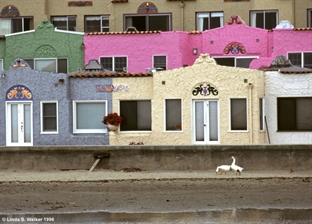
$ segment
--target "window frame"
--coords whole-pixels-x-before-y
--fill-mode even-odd
[[[312,70],[312,61],[309,67],[309,65],[305,63],[305,54],[311,54],[311,58],[312,56],[312,52],[287,52],[287,57],[291,62],[293,65],[302,67],[303,68],[311,68]],[[290,58],[289,59],[290,54],[300,54],[300,65],[297,63],[293,63]]]
[[[183,114],[182,99],[180,98],[166,98],[168,99],[164,99],[164,131],[167,132],[182,132],[183,130],[182,119],[183,115],[182,112]],[[179,110],[180,116],[179,114],[180,118],[180,120],[179,124],[181,125],[177,125],[176,124],[175,129],[168,129],[167,126],[167,101],[180,101],[180,112]],[[177,127],[180,126],[180,129]]]
[[[152,100],[150,99],[128,99],[126,100],[119,100],[120,116],[124,117],[123,118],[123,121],[120,126],[119,130],[121,131],[119,132],[127,132],[125,133],[134,132],[145,132],[143,133],[151,132],[152,130]],[[141,130],[137,129],[133,130],[126,130],[122,127],[126,120],[125,116],[123,116],[122,102],[129,102],[132,101],[136,102],[144,101],[148,101],[150,104],[150,116],[149,114],[150,129],[148,130]],[[137,115],[136,114],[136,119],[138,119]],[[137,123],[136,124],[137,126]]]
[[[109,25],[110,19],[110,15],[85,15],[84,18],[84,31],[85,33],[96,32],[109,32],[110,28],[110,23]],[[98,30],[94,30],[88,31],[87,24],[88,18],[92,18],[90,17],[95,18],[99,17],[100,19],[99,18],[100,23],[98,28]],[[106,21],[108,21],[108,25],[104,25],[103,23],[104,19]]]
[[[40,127],[41,129],[40,134],[58,134],[59,132],[58,123],[59,125],[58,119],[59,121],[58,110],[58,101],[40,101]],[[45,124],[44,117],[45,119],[44,110],[44,104],[55,104],[56,106],[56,112],[55,116],[56,122],[56,130],[54,131],[45,131],[44,128],[44,122]]]
[[[237,67],[237,59],[253,59],[251,60],[257,59],[260,57],[258,56],[240,56],[234,57],[236,56],[232,57],[218,56],[212,56],[213,59],[224,58],[229,58],[227,59],[233,58],[234,60],[234,66],[232,67],[242,68],[246,68],[244,67]],[[233,66],[229,66],[227,67],[231,67]],[[218,65],[217,61],[216,62]]]
[[[68,72],[68,58],[25,58],[24,60],[28,63],[31,68],[35,70],[38,70],[37,68],[36,67],[36,61],[53,60],[55,60],[55,71],[48,71],[46,72],[63,73],[67,74]],[[66,73],[64,72],[59,72],[60,68],[59,65],[60,60],[66,60]],[[45,71],[47,70],[39,70],[40,71]]]
[[[34,29],[34,17],[32,16],[26,16],[22,17],[1,17],[0,19],[0,23],[1,25],[1,20],[10,20],[10,28],[9,33],[3,33],[5,34],[0,33],[0,35],[4,35],[17,33],[22,32],[29,31]],[[17,19],[21,19],[22,30],[21,31],[13,32],[12,33],[13,27],[13,20],[19,20]],[[25,31],[25,19],[29,19],[30,20],[28,26],[29,24],[29,29],[26,29]],[[0,31],[2,30],[1,28]]]
[[[4,70],[3,63],[4,65],[4,60],[2,59],[0,59],[0,72],[2,72]],[[1,75],[3,73],[0,74]]]
[[[312,9],[307,9],[307,27],[308,27],[312,28]]]
[[[250,131],[248,129],[248,99],[245,97],[232,97],[234,98],[229,98],[229,132],[246,132]],[[246,125],[246,129],[233,129],[232,126],[232,100],[245,100],[245,108],[246,106],[245,110],[246,114],[245,119]]]
[[[298,114],[297,112],[303,111],[301,110],[297,110],[297,100],[300,99],[309,99],[310,103],[311,111],[312,113],[312,97],[310,96],[306,96],[302,97],[277,97],[276,101],[277,113],[276,112],[277,120],[277,132],[312,132],[312,114],[310,117],[310,124],[311,128],[309,129],[298,129],[298,117],[307,117],[302,115],[301,113]],[[295,116],[290,119],[289,117],[284,119],[288,120],[282,124],[280,120],[281,119],[282,119],[280,115],[280,109],[281,100],[293,100],[294,108],[287,107],[286,109],[288,112],[288,116],[292,110],[293,113],[294,115]],[[282,126],[286,123],[289,123],[293,122],[296,127],[295,129],[289,129],[284,128],[280,127]],[[304,107],[307,108],[307,106]],[[288,103],[290,102],[285,102]]]
[[[153,65],[153,69],[154,68],[158,71],[157,69],[160,68],[164,69],[162,70],[167,70],[168,62],[168,61],[167,57],[168,59],[167,55],[153,55],[153,63],[152,61]],[[154,64],[158,62],[155,62],[155,60],[156,57],[165,57],[165,68],[162,67],[164,66],[154,66],[156,65]],[[163,64],[161,63],[159,63],[159,64]]]
[[[51,15],[50,20],[54,27],[60,30],[73,31],[77,31],[77,16],[52,16]],[[53,22],[55,18],[63,18],[67,19],[62,21],[66,21],[66,29],[60,28],[59,28],[56,26],[55,26]],[[74,28],[76,29],[73,30],[69,30],[69,19],[70,17],[75,18],[75,24]]]
[[[278,20],[279,22],[278,17],[279,17],[278,10],[250,10],[250,26],[253,27],[265,29],[269,30],[275,28],[278,24]],[[277,13],[275,15],[276,23],[274,27],[270,28],[266,28],[266,18],[265,14],[267,13],[271,13],[273,12]],[[254,16],[258,13],[263,13],[263,27],[257,27],[256,24],[256,16]]]
[[[154,17],[167,16],[168,18],[168,24],[165,25],[168,26],[168,30],[160,30],[163,31],[172,31],[172,13],[158,13],[156,14],[124,14],[123,17],[123,21],[124,31],[125,31],[130,27],[135,27],[138,31],[143,31],[141,30],[133,25],[133,21],[129,22],[129,18],[138,17],[145,17],[145,30],[142,30],[145,31],[156,31],[154,30],[150,30],[149,23],[149,19],[150,17]],[[127,24],[130,23],[132,24]]]
[[[101,56],[99,59],[100,64],[102,65],[105,70],[110,70],[110,71],[119,72],[127,72],[128,70],[128,56]],[[122,68],[124,69],[121,71],[116,71],[116,58],[125,58],[126,60],[126,66]],[[102,63],[102,58],[111,58],[112,60],[112,67],[111,71],[110,69],[105,67],[103,61]]]
[[[195,15],[196,26],[196,30],[202,31],[209,30],[221,27],[225,26],[224,25],[224,12],[222,11],[209,11],[205,12],[196,12]],[[213,18],[212,14],[221,14],[222,12],[222,17],[220,16],[214,16],[220,18],[220,26],[218,27],[211,28],[211,18]],[[200,18],[207,18],[208,20],[208,27],[206,30],[203,26],[202,29],[199,24],[200,24]],[[205,17],[203,16],[208,15]]]
[[[107,100],[73,100],[72,104],[73,108],[73,133],[75,134],[79,134],[98,133],[96,134],[103,133],[107,133],[107,129],[103,123],[103,129],[78,129],[77,126],[77,104],[82,103],[88,104],[97,103],[104,103],[105,105],[105,110],[101,116],[101,119],[105,116],[107,115],[108,108],[108,104]],[[99,124],[101,121],[101,120],[99,120]]]

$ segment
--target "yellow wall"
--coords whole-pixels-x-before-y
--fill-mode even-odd
[[[264,75],[262,71],[216,65],[214,60],[204,53],[192,66],[159,72],[154,73],[154,77],[122,78],[114,79],[114,84],[129,84],[129,92],[113,92],[113,101],[114,111],[119,111],[119,100],[132,99],[152,99],[152,132],[110,132],[110,145],[122,145],[129,144],[130,141],[142,141],[147,144],[185,145],[192,144],[192,100],[197,99],[219,99],[220,127],[220,144],[259,144],[264,143],[264,133],[260,132],[259,111],[259,97],[264,97]],[[252,97],[252,122],[247,122],[249,131],[252,123],[252,132],[248,131],[243,132],[233,132],[229,131],[229,98],[248,98],[248,120],[250,117],[249,104],[250,106],[248,84],[251,83],[253,87],[251,91]],[[164,99],[182,99],[182,131],[176,131],[166,132],[164,120]],[[199,84],[204,82],[215,87],[219,92],[217,96],[192,96],[192,90]],[[243,81],[247,78],[247,84]]]

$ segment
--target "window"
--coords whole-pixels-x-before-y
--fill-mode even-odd
[[[149,14],[145,15],[125,15],[124,17],[124,21],[125,27],[124,25],[124,30],[127,30],[128,27],[135,27],[137,31],[152,31],[156,30],[167,31],[171,31],[171,14]]]
[[[105,133],[105,127],[103,123],[101,122],[103,118],[107,113],[107,102],[105,101],[73,101],[73,132],[76,133]]]
[[[67,59],[65,58],[63,58],[58,59],[25,59],[25,60],[29,65],[29,66],[35,70],[47,71],[51,72],[62,73],[67,73]]]
[[[251,11],[250,14],[250,22],[251,26],[266,29],[271,29],[275,28],[278,24],[277,25],[278,17],[278,12],[276,11]]]
[[[308,14],[307,19],[308,17],[307,27],[312,27],[312,9],[308,9],[307,12],[307,16]]]
[[[77,31],[76,24],[76,16],[72,16],[54,17],[55,16],[51,17],[51,22],[57,29],[71,31]]]
[[[277,109],[278,131],[312,131],[312,97],[300,97],[296,98],[292,97],[290,98],[277,98]]]
[[[264,125],[265,127],[265,120],[264,105],[264,98],[260,98],[259,101],[259,112],[260,120],[259,118],[260,124],[260,131],[264,131],[265,130]]]
[[[299,52],[297,53],[288,53],[288,58],[291,62],[292,64],[296,66],[308,68],[312,69],[312,52]]]
[[[33,18],[31,17],[28,18],[27,17],[23,18],[0,18],[0,35],[4,35],[13,33],[22,32],[35,29],[34,28],[33,22]]]
[[[223,12],[203,12],[199,13],[196,13],[196,17],[197,25],[196,29],[200,31],[208,30],[211,29],[223,26],[224,22],[223,21]]]
[[[153,67],[157,69],[155,70],[166,70],[167,68],[167,63],[166,56],[153,56]]]
[[[182,130],[181,121],[181,100],[179,99],[168,99],[166,100],[165,101],[165,115],[166,127],[166,131]]]
[[[91,32],[109,32],[109,16],[85,16],[85,31],[86,33]]]
[[[112,71],[123,72],[123,71],[126,72],[127,70],[127,57],[101,57],[100,60],[100,62],[104,68],[104,69]]]
[[[131,101],[120,101],[120,115],[122,116],[123,120],[120,126],[120,130],[123,131],[151,131],[151,101],[149,100],[133,100]]]
[[[41,114],[41,133],[57,133],[58,131],[58,106],[57,102],[41,102],[40,104],[41,110],[40,108]]]
[[[246,99],[230,99],[230,123],[231,125],[230,130],[247,130],[247,112]]]
[[[218,65],[222,65],[227,66],[234,67],[249,68],[251,61],[255,59],[257,57],[246,58],[248,57],[213,57]]]
[[[3,59],[0,59],[0,72],[2,72],[3,69],[4,71],[3,63]],[[1,73],[1,74],[2,74],[3,73]]]

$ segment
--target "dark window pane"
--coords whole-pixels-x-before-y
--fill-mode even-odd
[[[231,99],[231,130],[247,130],[247,116],[246,99]]]
[[[154,66],[152,67],[157,68],[161,68],[165,70],[166,70],[166,56],[154,56]]]
[[[236,58],[236,67],[247,68],[249,68],[251,61],[255,58]]]
[[[260,28],[264,28],[264,13],[256,13],[256,27]]]
[[[234,62],[234,58],[214,58],[217,64],[220,65],[229,66],[233,67],[235,66]]]
[[[266,12],[265,15],[265,29],[272,29],[276,27],[277,25],[276,16],[277,18],[276,13],[277,12]]]
[[[278,130],[296,130],[296,102],[295,98],[278,98],[277,101],[278,105],[277,106],[278,126]]]
[[[174,99],[170,100],[166,100],[166,130],[181,130],[181,100],[179,99]]]
[[[121,71],[121,72],[125,70],[123,69],[127,67],[127,58],[125,57],[115,57],[114,59],[115,63],[115,67],[114,71]]]
[[[19,19],[12,19],[12,29],[11,33],[22,32],[23,30],[22,20],[21,18]]]
[[[76,17],[74,16],[69,16],[68,19],[68,30],[71,31],[77,31],[76,24]]]
[[[169,28],[169,16],[149,16],[149,31],[157,30],[166,31],[170,31]]]
[[[100,62],[102,65],[104,69],[108,70],[113,71],[113,66],[112,68],[113,64],[112,59],[111,57],[103,58],[105,57],[101,58],[100,57]]]
[[[67,59],[58,59],[58,73],[67,73]]]
[[[221,22],[220,17],[211,17],[210,20],[210,29],[216,28],[221,26]]]
[[[301,67],[302,65],[301,57],[301,53],[289,53],[288,56],[288,58],[293,65]]]
[[[304,67],[307,68],[308,68],[312,69],[312,53],[305,53],[303,54],[304,56]]]
[[[33,18],[24,18],[24,31],[34,30],[32,29],[34,29],[33,22]]]
[[[132,26],[136,28],[139,31],[148,31],[147,27],[145,26],[147,25],[146,22],[147,17],[145,16],[133,16],[135,17],[131,17],[132,21]]]
[[[43,131],[56,131],[57,129],[57,119],[56,114],[57,116],[56,109],[56,103],[44,103],[43,106]]]

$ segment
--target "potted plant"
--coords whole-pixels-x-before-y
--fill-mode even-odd
[[[119,125],[120,125],[122,121],[122,117],[120,116],[115,112],[114,113],[110,113],[105,116],[104,117],[102,121],[102,123],[106,124],[108,125],[108,129],[111,131],[113,131],[117,130]]]

